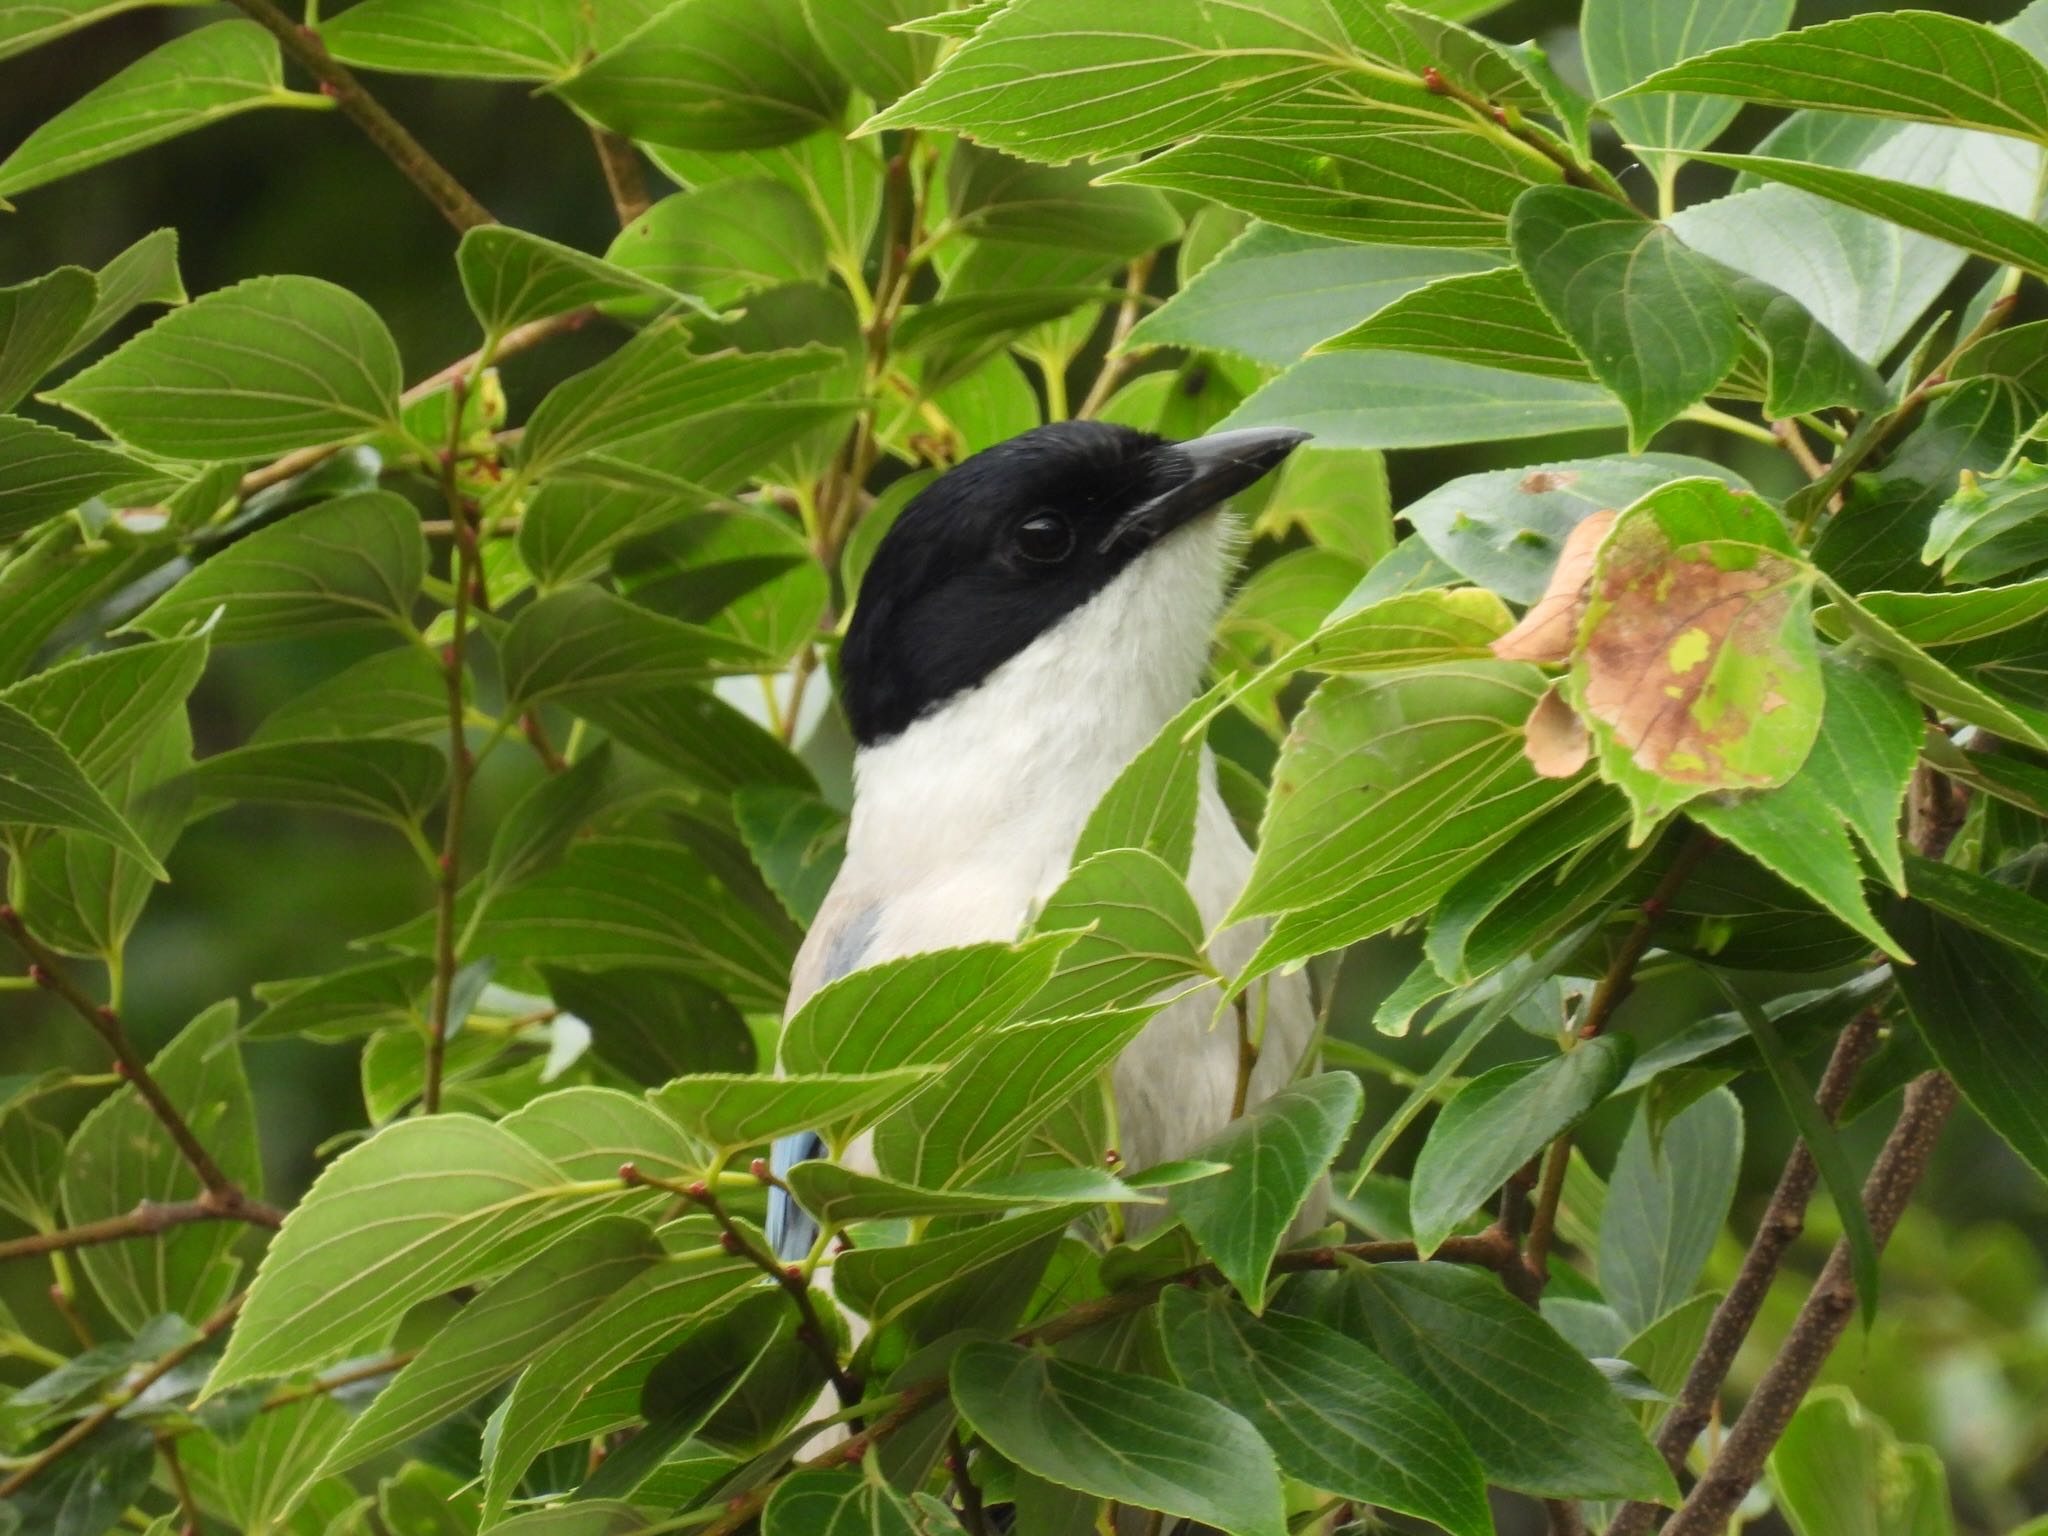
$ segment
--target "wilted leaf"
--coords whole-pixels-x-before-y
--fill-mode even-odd
[[[1580,521],[1568,535],[1544,593],[1531,605],[1515,628],[1491,643],[1492,654],[1505,660],[1560,663],[1571,658],[1589,601],[1594,567],[1601,543],[1619,515],[1613,510],[1601,510]]]

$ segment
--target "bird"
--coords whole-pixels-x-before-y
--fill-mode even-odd
[[[1018,938],[1064,877],[1087,817],[1123,768],[1202,689],[1212,636],[1243,541],[1223,506],[1278,466],[1311,434],[1281,427],[1232,430],[1178,442],[1123,425],[1078,419],[1043,425],[971,455],[917,493],[876,545],[840,648],[840,702],[856,746],[846,856],[796,958],[785,1016],[793,1016],[820,987],[867,965],[928,951]],[[1111,1069],[1122,1167],[1136,1169],[1187,1156],[1231,1119],[1239,1061],[1236,1029],[1218,1026],[1214,984],[1155,1015]],[[1219,793],[1214,759],[1204,746],[1188,887],[1211,932],[1242,891],[1254,857]],[[1246,1105],[1287,1085],[1314,1031],[1305,976],[1271,981],[1264,1034]],[[774,1143],[767,1236],[786,1261],[809,1254],[819,1229],[779,1180],[797,1163],[825,1155],[822,1138],[800,1133]],[[1211,938],[1210,958],[1224,976],[1243,966],[1263,936],[1263,923],[1241,922]],[[855,1166],[869,1154],[858,1141],[843,1154]]]

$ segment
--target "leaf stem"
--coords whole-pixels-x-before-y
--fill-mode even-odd
[[[31,980],[61,998],[100,1037],[114,1057],[119,1075],[131,1084],[162,1125],[221,1213],[274,1229],[283,1222],[277,1209],[252,1198],[227,1176],[150,1073],[147,1065],[128,1037],[117,1012],[112,1006],[95,1004],[66,973],[54,952],[35,938],[12,905],[0,904],[0,927],[29,960]]]
[[[321,88],[410,182],[414,184],[458,231],[496,221],[487,209],[374,98],[353,73],[331,56],[316,29],[296,23],[271,0],[231,0],[232,4],[276,37],[285,52],[317,79]]]
[[[1157,251],[1151,251],[1131,261],[1126,269],[1123,300],[1118,310],[1102,364],[1076,415],[1083,419],[1095,416],[1103,407],[1138,360],[1138,355],[1123,349],[1141,314],[1147,289],[1157,258]]]
[[[1714,427],[1740,437],[1775,448],[1784,446],[1780,438],[1768,427],[1757,424],[1705,404],[1696,404],[1681,413],[1681,419]]]

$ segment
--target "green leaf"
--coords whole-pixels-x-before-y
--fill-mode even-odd
[[[693,0],[688,6],[671,6],[552,89],[581,114],[631,139],[702,150],[730,150],[787,144],[838,123],[847,97],[847,86],[825,58],[805,22],[801,0]]]
[[[744,1009],[773,1009],[781,1004],[796,946],[793,928],[740,900],[708,865],[675,843],[615,836],[578,840],[559,863],[495,898],[478,924],[472,952],[516,956],[524,963],[552,962],[579,970],[601,971],[646,966],[674,970],[721,991]]]
[[[954,1403],[979,1436],[1016,1465],[1058,1484],[1143,1509],[1159,1509],[1216,1527],[1232,1536],[1278,1536],[1285,1530],[1278,1475],[1272,1454],[1249,1423],[1215,1402],[1168,1383],[1062,1360],[1004,1343],[970,1342],[954,1357],[950,1377]]]
[[[653,969],[622,969],[589,974],[543,965],[541,971],[554,1001],[590,1028],[592,1053],[642,1086],[657,1086],[686,1073],[752,1070],[757,1056],[753,1039],[737,1009],[720,994],[682,975]]]
[[[173,311],[140,335],[48,393],[47,398],[90,419],[121,440],[174,459],[203,460],[267,457],[395,426],[401,375],[396,346],[375,311],[347,290],[308,276],[251,278]]]
[[[1157,1005],[1110,1010],[1057,1020],[1011,1024],[978,1040],[930,1084],[880,1126],[873,1141],[877,1168],[884,1176],[921,1187],[953,1187],[1007,1167],[1013,1153],[1056,1111],[1100,1078],[1157,1012]]]
[[[99,1103],[74,1134],[65,1152],[63,1194],[67,1218],[75,1225],[124,1215],[146,1202],[189,1200],[204,1194],[203,1186],[155,1115],[131,1086]],[[201,1318],[217,1308],[234,1288],[238,1266],[228,1258],[239,1236],[233,1222],[189,1224],[154,1237],[82,1249],[77,1257],[102,1301],[125,1328],[138,1329],[165,1312]],[[227,1000],[198,1015],[150,1063],[150,1075],[230,1179],[254,1195],[260,1193],[262,1168],[254,1105],[235,1040],[237,1005]]]
[[[1632,1043],[1624,1036],[1598,1036],[1544,1063],[1520,1062],[1496,1067],[1466,1082],[1442,1109],[1417,1157],[1410,1185],[1411,1222],[1419,1256],[1426,1259],[1522,1166],[1579,1121],[1613,1091],[1633,1055]]]
[[[549,80],[568,74],[577,66],[581,44],[578,7],[558,0],[367,0],[319,23],[320,40],[334,57],[353,66],[377,70],[499,80]]]
[[[1459,874],[1563,794],[1562,785],[1535,777],[1522,753],[1522,725],[1540,689],[1533,668],[1488,660],[1333,677],[1322,683],[1298,717],[1276,770],[1253,871],[1231,919],[1307,907],[1338,898],[1386,916],[1374,928],[1424,910]]]
[[[2038,140],[2048,136],[2048,69],[2023,47],[1984,24],[1932,11],[1914,10],[1852,16],[1779,36],[1754,36],[1779,30],[1790,8],[1774,5],[1779,19],[1748,30],[1751,38],[1661,70],[1626,91],[1609,109],[1624,108],[1630,99],[1661,92],[1688,91],[1776,106],[1826,108],[1973,128]]]
[[[830,63],[858,89],[879,102],[887,102],[908,91],[930,72],[938,45],[904,24],[923,20],[943,8],[947,0],[804,0],[803,10],[819,47]]]
[[[530,233],[500,225],[484,225],[466,231],[457,251],[457,266],[468,302],[489,336],[500,338],[515,327],[590,305],[627,300],[651,300],[658,310],[687,309],[708,312],[705,300],[653,277]],[[342,15],[354,18],[373,6],[358,6]],[[395,0],[373,0],[384,5]]]
[[[1427,1519],[1455,1536],[1491,1536],[1494,1527],[1485,1500],[1483,1473],[1467,1442],[1440,1407],[1372,1352],[1346,1336],[1309,1318],[1272,1313],[1262,1319],[1247,1315],[1222,1294],[1170,1288],[1161,1301],[1166,1353],[1183,1384],[1239,1413],[1267,1441],[1285,1475],[1347,1498]]]
[[[823,1223],[838,1226],[857,1221],[932,1216],[967,1216],[1056,1207],[1075,1213],[1097,1203],[1157,1203],[1154,1197],[1098,1169],[1071,1167],[1008,1175],[953,1189],[927,1190],[875,1175],[862,1174],[821,1159],[797,1164],[786,1177],[802,1205]]]
[[[1067,1211],[1056,1207],[894,1247],[864,1246],[840,1254],[831,1268],[834,1297],[868,1318],[877,1330],[900,1320],[920,1338],[938,1338],[958,1327],[974,1326],[995,1331],[1013,1326],[1071,1217]],[[1027,1293],[1013,1298],[1008,1293],[1020,1279]]]
[[[1218,425],[1220,429],[1289,425],[1313,432],[1324,448],[1401,448],[1493,441],[1620,426],[1626,421],[1622,407],[1606,390],[1593,385],[1475,366],[1461,361],[1390,352],[1341,352],[1308,357],[1262,387]]]
[[[142,749],[172,712],[179,710],[198,681],[207,661],[207,643],[201,636],[158,643],[148,643],[95,653],[51,668],[0,691],[0,702],[16,707],[49,731],[95,783],[108,783]]]
[[[727,510],[690,513],[626,547],[614,555],[614,573],[621,589],[636,603],[744,644],[767,660],[755,670],[772,670],[789,664],[815,637],[831,598],[830,585],[801,532],[790,521],[769,512]]]
[[[869,1073],[823,1074],[774,1078],[745,1074],[699,1074],[676,1079],[654,1093],[651,1101],[701,1142],[725,1151],[763,1144],[787,1134],[814,1129],[830,1143],[841,1143],[885,1114],[931,1079],[936,1067],[916,1065]]]
[[[577,480],[548,482],[532,497],[522,518],[517,538],[519,554],[543,593],[607,572],[612,554],[626,543],[679,517],[691,502],[712,502],[715,494],[706,488],[694,496],[681,490],[614,486]]]
[[[110,260],[96,275],[98,293],[90,313],[68,343],[66,356],[75,355],[141,304],[180,305],[189,300],[177,267],[178,231],[167,226],[145,235]]]
[[[0,59],[24,52],[103,19],[149,4],[177,5],[203,3],[203,0],[34,0],[9,7],[0,17]]]
[[[1879,1297],[1879,1248],[1871,1229],[1860,1186],[1832,1122],[1815,1101],[1814,1092],[1767,1012],[1737,990],[1719,970],[1706,972],[1734,1010],[1740,1014],[1778,1092],[1826,1186],[1842,1226],[1857,1295],[1866,1328],[1875,1320]],[[1919,974],[1917,967],[1900,967],[1901,971]]]
[[[132,827],[87,777],[56,737],[15,706],[0,702],[0,825],[69,829],[85,833],[136,859],[157,879],[166,878],[162,867]]]
[[[844,857],[847,817],[809,792],[772,784],[742,786],[733,799],[734,820],[764,877],[795,921],[809,925],[829,892]]]
[[[1705,478],[1679,481],[1652,491],[1620,515],[1601,542],[1567,687],[1569,699],[1591,727],[1602,776],[1627,791],[1636,814],[1632,840],[1640,842],[1664,814],[1712,790],[1768,787],[1788,781],[1807,756],[1819,728],[1824,691],[1809,612],[1814,571],[1794,555],[1776,513],[1759,499]]]
[[[205,758],[182,776],[181,782],[207,800],[313,806],[405,826],[418,826],[437,803],[446,782],[446,760],[438,747],[390,737],[355,740],[306,740],[245,747]]]
[[[611,744],[604,742],[565,771],[547,776],[511,806],[494,834],[485,869],[483,899],[555,863],[573,840],[583,830],[610,795],[613,775]]]
[[[1821,626],[1835,637],[1853,636],[1859,648],[1891,665],[1917,697],[1935,709],[2034,747],[2048,750],[2048,712],[1980,687],[1969,673],[1956,671],[1901,635],[1833,581],[1824,579],[1831,605],[1818,616]]]
[[[1666,454],[1569,460],[1517,469],[1484,471],[1454,479],[1403,508],[1400,515],[1438,557],[1467,578],[1517,604],[1533,604],[1543,595],[1571,529],[1594,511],[1631,505],[1651,490],[1675,480],[1711,474],[1742,490],[1748,487],[1731,472],[1704,460]]]
[[[1485,367],[1583,381],[1593,377],[1585,361],[1539,305],[1520,272],[1512,267],[1442,278],[1393,301],[1359,325],[1324,342],[1317,351],[1389,350],[1447,358]]]
[[[722,794],[746,784],[778,784],[801,790],[816,788],[806,768],[775,735],[703,687],[669,686],[653,688],[577,691],[563,697],[565,706],[618,741],[699,788]]]
[[[523,438],[521,473],[531,481],[649,432],[651,421],[670,434],[686,419],[752,400],[771,387],[826,368],[838,359],[835,351],[814,345],[799,350],[703,355],[691,351],[689,334],[672,321],[643,329],[604,361],[556,386],[534,409]],[[701,9],[701,0],[693,0],[690,10]]]
[[[1737,110],[1735,104],[1694,96],[1668,96],[1646,101],[1622,94],[1626,88],[1692,54],[1782,30],[1792,20],[1793,0],[1712,0],[1658,8],[1630,4],[1628,0],[1588,0],[1581,20],[1585,67],[1595,94],[1614,99],[1602,103],[1627,144],[1650,149],[1642,158],[1661,182],[1671,178],[1689,150],[1706,147],[1730,124]]]
[[[1602,194],[1568,186],[1530,189],[1516,204],[1510,233],[1515,254],[1536,300],[1570,339],[1597,378],[1621,398],[1630,415],[1632,448],[1639,451],[1653,433],[1711,391],[1732,369],[1742,343],[1737,312],[1717,273],[1662,224],[1648,223]]]
[[[567,587],[530,605],[516,618],[499,645],[508,702],[525,709],[546,701],[617,690],[663,688],[762,666],[765,659],[752,646],[702,627],[671,619],[591,585]]]
[[[947,189],[953,219],[962,232],[980,239],[1016,241],[1051,246],[1070,253],[1092,252],[1113,259],[1131,259],[1174,241],[1181,233],[1181,220],[1165,196],[1147,189],[1096,185],[1097,171],[1082,163],[1059,166],[1036,164],[962,141],[949,162]]]
[[[37,126],[0,165],[0,197],[15,195],[261,105],[327,108],[325,97],[288,91],[283,87],[277,42],[256,23],[238,18],[178,36],[119,72]]]
[[[1110,183],[1158,187],[1206,197],[1265,221],[1309,234],[1377,244],[1494,249],[1507,243],[1510,213],[1518,196],[1537,183],[1555,182],[1559,173],[1549,159],[1457,126],[1413,126],[1412,118],[1399,118],[1368,129],[1339,125],[1301,129],[1275,138],[1220,134],[1169,149],[1105,177]]]
[[[1445,1410],[1473,1447],[1491,1483],[1542,1496],[1632,1498],[1675,1503],[1676,1489],[1671,1474],[1598,1370],[1532,1311],[1506,1294],[1494,1276],[1450,1265],[1386,1264],[1353,1270],[1340,1296],[1358,1311],[1375,1347],[1390,1363]]]
[[[2041,513],[2048,508],[2048,471],[2033,461],[2022,457],[2008,474],[1983,480],[1965,469],[1955,494],[1936,512],[1920,557],[1929,563],[1940,561],[1944,581],[1988,581],[2034,565],[2048,556],[2048,537],[2044,537]]]
[[[659,200],[622,230],[607,251],[607,261],[658,284],[700,295],[709,305],[726,306],[752,293],[789,283],[823,281],[828,270],[825,228],[800,190],[764,175],[712,183]]]
[[[1912,897],[1949,919],[1994,940],[2014,951],[2048,959],[2048,905],[2000,880],[1914,855],[1906,859]]]
[[[1896,674],[1882,665],[1862,662],[1850,655],[1830,650],[1822,655],[1826,697],[1820,732],[1802,772],[1854,832],[1896,890],[1905,890],[1900,858],[1899,821],[1924,732],[1920,714]]]
[[[1198,1157],[1228,1165],[1228,1173],[1175,1188],[1170,1198],[1172,1210],[1255,1313],[1263,1308],[1268,1270],[1288,1231],[1343,1143],[1362,1106],[1362,1088],[1354,1074],[1332,1071],[1303,1080],[1265,1100],[1227,1126],[1198,1150]]]
[[[1678,1396],[1702,1347],[1713,1318],[1726,1295],[1722,1292],[1711,1291],[1696,1295],[1667,1312],[1622,1345],[1618,1358],[1638,1368],[1651,1386],[1670,1399]],[[1638,1422],[1652,1433],[1666,1415],[1667,1403],[1659,1401],[1637,1401],[1633,1406]]]
[[[339,1473],[392,1449],[445,1420],[536,1358],[621,1288],[661,1260],[661,1248],[643,1223],[625,1218],[607,1218],[589,1225],[493,1284],[437,1332],[355,1420],[324,1460],[323,1473]]]
[[[178,1454],[195,1498],[230,1522],[231,1528],[247,1532],[284,1532],[299,1526],[323,1525],[336,1508],[353,1502],[353,1490],[345,1484],[320,1484],[316,1478],[323,1454],[349,1425],[349,1412],[329,1394],[313,1394],[258,1414],[230,1444],[215,1436],[197,1435]]]
[[[0,289],[0,410],[10,409],[50,367],[63,357],[95,307],[98,286],[93,274],[80,267],[66,266],[24,283]]]
[[[384,736],[446,740],[449,706],[446,672],[435,653],[419,645],[406,645],[374,654],[295,694],[262,721],[251,737],[252,744],[349,737]]]
[[[1102,853],[1075,867],[1045,903],[1033,927],[1040,933],[1077,932],[1048,985],[1032,1000],[1031,1012],[1039,1017],[1087,1013],[1137,1004],[1178,984],[1214,974],[1204,950],[1205,924],[1181,878],[1155,854],[1125,847]]]
[[[66,1145],[64,1135],[26,1109],[12,1111],[0,1120],[0,1207],[41,1231],[53,1231],[63,1225],[58,1215],[59,1186],[64,1172]]]
[[[220,617],[207,632],[216,645],[298,637],[407,622],[424,575],[426,552],[416,513],[403,499],[389,492],[365,492],[314,505],[218,551],[131,622],[133,627],[165,639]]]
[[[507,1130],[468,1115],[447,1114],[396,1122],[336,1157],[289,1215],[265,1255],[224,1354],[207,1383],[209,1396],[248,1381],[328,1364],[401,1317],[409,1306],[522,1259],[521,1241],[530,1242],[566,1205],[561,1171]]]
[[[1789,1421],[1766,1466],[1775,1502],[1799,1536],[1854,1536],[1858,1532],[1879,1531],[1905,1536],[1950,1536],[1954,1528],[1946,1470],[1937,1452],[1931,1446],[1902,1444],[1885,1422],[1863,1408],[1844,1386],[1823,1386],[1806,1399]]]
[[[708,1227],[687,1234],[704,1245],[668,1253],[659,1263],[635,1276],[569,1328],[519,1378],[503,1406],[496,1439],[485,1447],[485,1519],[494,1518],[534,1458],[554,1444],[605,1432],[638,1421],[641,1388],[655,1364],[694,1328],[721,1314],[761,1282],[761,1270],[750,1258],[725,1252]]]
[[[1716,1089],[1678,1114],[1658,1134],[1652,1130],[1649,1097],[1640,1104],[1615,1166],[1601,1220],[1598,1252],[1601,1293],[1632,1333],[1642,1333],[1690,1297],[1727,1216],[1735,1191],[1744,1140],[1741,1104],[1725,1089]]]
[[[725,152],[702,152],[663,146],[645,146],[657,165],[684,187],[696,189],[757,174],[766,175],[800,191],[822,222],[835,268],[844,271],[857,266],[865,259],[879,218],[884,182],[883,160],[876,144],[849,139],[835,126],[786,146]]]
[[[77,1455],[64,1458],[51,1472],[0,1508],[19,1522],[16,1530],[54,1536],[100,1536],[118,1524],[128,1507],[147,1496],[156,1456],[155,1442],[144,1425],[122,1422],[111,1426]]]
[[[1098,854],[1115,849],[1142,849],[1158,857],[1174,874],[1184,877],[1192,856],[1197,812],[1202,740],[1196,729],[1213,707],[1214,694],[1195,699],[1161,729],[1158,734],[1127,763],[1091,813],[1075,847],[1071,863],[1077,868]]]
[[[138,462],[100,444],[76,438],[53,428],[16,417],[0,415],[0,544],[110,488],[145,476],[149,472]]]
[[[2002,586],[1938,592],[1866,592],[1858,598],[1865,608],[1908,642],[1921,647],[1959,645],[2029,624],[2048,613],[2048,576]]]
[[[1179,345],[1233,353],[1279,368],[1294,363],[1320,341],[1368,318],[1396,299],[1438,279],[1485,271],[1499,260],[1488,253],[1391,246],[1366,246],[1264,224],[1254,224],[1163,304],[1139,321],[1129,337],[1130,346]]]
[[[1894,924],[1918,963],[1899,972],[1900,985],[1921,1037],[1979,1114],[2039,1175],[2048,1176],[2048,1107],[2031,1087],[2048,1051],[2038,1024],[2048,1003],[2048,992],[2033,961],[1912,901],[1901,908]]]
[[[937,1525],[885,1481],[877,1468],[799,1469],[776,1485],[763,1512],[763,1536],[920,1536],[960,1529],[956,1524]]]
[[[433,961],[426,956],[394,956],[314,977],[256,983],[252,991],[269,1007],[247,1028],[247,1039],[283,1038],[302,1033],[321,1041],[350,1039],[389,1026],[423,1024],[418,1003],[434,973]]]
[[[1338,75],[1353,44],[1345,23],[1365,21],[1321,0],[1279,0],[1263,5],[1209,6],[1197,0],[1153,0],[1142,32],[1086,0],[1032,0],[997,11],[931,78],[867,122],[861,132],[907,127],[944,128],[1046,162],[1145,148],[1215,129],[1257,107]],[[1020,109],[1019,83],[1030,87],[1029,107]]]
[[[1695,158],[1799,189],[2037,275],[2048,275],[2048,232],[2029,220],[1973,198],[1834,167],[1764,156],[1702,153]]]

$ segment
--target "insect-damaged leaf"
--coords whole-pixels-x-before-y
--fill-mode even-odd
[[[1774,512],[1758,499],[1737,495],[1719,481],[1694,478],[1658,488],[1622,514],[1601,546],[1568,685],[1570,697],[1592,730],[1602,775],[1628,793],[1634,810],[1633,840],[1639,842],[1664,815],[1707,791],[1768,788],[1787,781],[1805,760],[1818,731],[1824,691],[1809,612],[1814,570],[1797,558]]]

